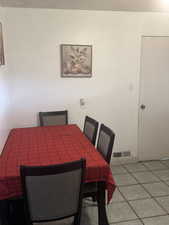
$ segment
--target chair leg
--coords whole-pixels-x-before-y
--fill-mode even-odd
[[[98,215],[99,225],[109,225],[109,224],[106,211],[105,202],[105,183],[103,182],[98,182],[98,199],[97,197],[98,203]]]
[[[95,196],[92,197],[93,202],[96,202],[97,201],[97,197]]]
[[[5,225],[9,225],[9,204],[8,200],[0,200],[0,224]]]
[[[71,225],[80,225],[80,217],[78,213],[74,218],[73,224]]]

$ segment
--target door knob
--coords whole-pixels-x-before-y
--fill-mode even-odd
[[[140,107],[143,111],[146,107],[146,106],[142,104]]]

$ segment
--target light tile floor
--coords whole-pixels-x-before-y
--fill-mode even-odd
[[[167,161],[154,161],[144,162],[116,165],[111,165],[113,176],[115,179],[117,186],[116,190],[114,194],[111,203],[107,207],[107,212],[109,223],[113,225],[169,225],[169,160]],[[90,200],[85,200],[84,205],[82,212],[82,216],[81,225],[98,225],[98,221],[97,206]]]

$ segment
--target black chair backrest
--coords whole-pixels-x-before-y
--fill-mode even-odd
[[[82,196],[84,177],[84,173],[86,162],[83,158],[81,160],[63,164],[59,165],[41,166],[20,166],[21,179],[22,183],[25,202],[27,219],[31,224],[34,222],[44,222],[58,220],[74,216],[80,218],[81,213],[82,201]]]
[[[59,111],[43,112],[39,112],[40,126],[45,126],[60,125],[64,125],[68,124],[68,114],[67,110],[63,111]]]
[[[97,134],[98,128],[98,122],[95,120],[87,116],[86,115],[85,120],[83,132],[88,139],[89,139],[91,143],[95,146]]]
[[[113,147],[114,143],[115,135],[113,131],[109,128],[107,127],[103,124],[101,124],[99,134],[97,145],[97,148],[98,150],[106,161],[108,162],[106,163],[110,163]]]

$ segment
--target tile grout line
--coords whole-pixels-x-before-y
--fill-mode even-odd
[[[112,224],[124,222],[138,220],[144,225],[144,223],[142,219],[146,218],[150,218],[164,216],[169,215],[169,214],[166,209],[161,206],[155,198],[154,196],[151,195],[148,190],[147,191],[143,185],[143,184],[160,183],[160,182],[165,184],[165,185],[169,186],[165,181],[160,179],[157,175],[152,172],[155,171],[161,171],[169,169],[167,166],[160,162],[163,165],[167,167],[163,169],[160,169],[152,170],[142,163],[140,164],[144,166],[146,170],[144,171],[130,171],[127,167],[126,169],[125,164],[121,165],[120,166],[128,172],[120,172],[112,175],[128,174],[132,176],[131,177],[135,179],[137,183],[135,184],[121,185],[117,185],[117,188],[120,193],[124,199],[126,201],[118,201],[121,202],[126,202],[135,214],[137,217],[137,219],[130,220],[125,220],[117,222],[110,223]],[[159,215],[155,216],[140,218],[142,217],[139,217],[135,210],[133,208],[129,201],[142,200],[145,199],[153,199],[162,210],[164,213],[168,213],[164,215]],[[150,195],[150,198],[144,198],[132,200],[127,200],[123,193],[120,191],[119,187],[131,186],[135,186],[133,185],[139,185],[144,189],[146,193]],[[151,182],[140,183],[136,177],[134,177],[133,173],[146,172],[151,172],[155,177],[159,179],[159,181],[155,181]],[[155,196],[157,197],[161,197],[159,196]],[[165,196],[163,195],[163,196],[160,196],[163,197]],[[166,196],[169,196],[169,195],[165,195]],[[113,203],[112,201],[111,205]]]
[[[126,198],[120,190],[119,187],[120,185],[119,185],[117,186],[118,190],[124,199],[125,201],[133,212],[136,216],[139,221],[144,225],[142,222],[142,220],[141,222],[136,212],[133,208],[134,207],[131,207]],[[128,169],[127,171],[127,167],[126,169],[123,165],[121,165],[123,169],[124,168],[127,172],[127,174],[129,174]],[[119,223],[122,222],[126,222],[124,221],[119,221]],[[134,179],[137,181],[135,178]],[[124,173],[123,172],[123,174],[124,174]],[[133,185],[134,185],[134,184],[133,183]],[[124,186],[125,185],[123,185],[123,186]],[[129,185],[128,184],[128,186],[129,186]],[[131,185],[130,184],[130,186],[131,186]],[[121,186],[122,186],[122,185],[121,185]]]
[[[145,225],[143,221],[142,219],[141,221],[141,219],[136,212],[130,203],[126,198],[127,197],[124,197],[123,193],[119,190],[121,194],[124,198],[128,204],[131,209],[132,209],[138,218],[140,222],[144,225]],[[131,171],[129,171],[125,166],[125,168],[128,172],[138,183],[137,186],[139,184],[138,180],[134,177]],[[127,185],[130,186],[132,185]],[[142,163],[142,165],[143,165],[143,164]],[[141,172],[141,171],[140,170],[140,172]],[[149,194],[149,193],[148,192],[148,194]]]
[[[136,181],[138,183],[134,184],[122,185],[117,185],[117,188],[120,193],[124,199],[123,201],[111,202],[111,204],[116,203],[121,203],[126,202],[137,217],[136,219],[126,220],[115,222],[110,222],[110,224],[118,224],[126,222],[134,221],[138,220],[141,224],[145,225],[145,222],[144,224],[143,219],[159,217],[166,216],[168,216],[169,215],[168,211],[165,215],[159,215],[148,217],[142,217],[144,218],[139,217],[133,208],[130,204],[131,201],[134,201],[148,199],[153,199],[164,212],[166,212],[167,210],[161,206],[161,205],[156,199],[156,198],[163,197],[168,197],[169,195],[156,196],[152,196],[150,192],[147,190],[146,189],[143,184],[144,184],[163,183],[168,186],[169,186],[169,184],[166,183],[166,181],[169,181],[169,180],[163,180],[154,173],[154,171],[161,171],[169,169],[169,167],[161,162],[159,162],[163,165],[167,167],[168,168],[162,169],[160,169],[152,170],[142,163],[141,163],[145,168],[147,170],[143,171],[133,171],[133,172],[129,170],[125,167],[125,164],[119,166],[126,170],[126,172],[124,172],[113,174],[113,176],[116,175],[125,174],[123,175],[127,174],[131,175]],[[143,198],[131,200],[127,200],[125,196],[123,194],[119,189],[119,187],[122,187],[133,186],[136,185],[140,185],[145,191],[147,193],[150,195],[150,198]],[[136,177],[134,177],[133,173],[140,173],[142,172],[151,172],[155,177],[159,179],[159,181],[155,181],[151,182],[140,183]],[[94,207],[98,205],[87,205],[83,207],[85,208],[88,207]],[[132,163],[127,163],[130,164]],[[118,166],[117,164],[116,166]],[[111,169],[112,171],[112,168]]]
[[[109,223],[113,225],[114,223],[116,225],[117,223],[117,225],[122,223],[131,222],[138,220],[140,221],[142,225],[144,225],[144,223],[138,218],[136,219],[126,220],[118,222],[115,222]]]
[[[118,185],[118,190],[124,199],[125,201],[131,209],[135,214],[136,215],[138,220],[144,225],[144,223],[138,215],[134,209],[126,198],[121,191],[120,192],[119,186],[124,186],[122,187],[127,186],[132,186],[140,184],[139,183],[137,179],[132,175],[131,171],[130,171],[123,165],[121,165],[123,169],[124,168],[127,172],[127,174],[131,175],[137,183],[138,184],[124,185]],[[148,168],[145,167],[145,169],[149,170],[148,169]],[[119,222],[123,222],[125,221],[121,221]]]
[[[140,219],[138,215],[131,205],[130,205],[128,201],[121,191],[119,189],[118,187],[118,189],[120,193],[123,197],[125,200],[125,201],[131,209],[133,211],[137,217],[137,219],[139,219],[140,221]],[[142,221],[141,220],[141,222],[142,222]],[[143,225],[144,225],[144,224],[143,223]]]
[[[154,196],[147,190],[146,189],[144,186],[145,185],[141,185],[144,189],[146,191],[152,196],[152,198],[158,205],[159,206],[167,213],[168,216],[169,214],[169,212],[158,202],[156,198],[161,197],[165,197],[169,196],[169,193],[168,195]],[[161,178],[157,176],[154,172],[155,171],[151,171],[153,175],[159,179],[161,181],[157,183],[162,183],[166,185],[169,186],[169,185],[167,185],[167,184],[164,180],[160,179]],[[155,170],[158,171],[163,171],[161,170]],[[164,164],[160,162],[160,163],[164,165]],[[166,165],[165,166],[169,169]]]
[[[143,184],[139,182],[137,178],[135,177],[134,176],[130,170],[125,167],[128,172],[131,176],[135,178],[135,179],[138,183],[138,185],[140,185],[145,191],[145,192],[149,194],[151,198],[147,198],[148,199],[153,199],[162,210],[166,213],[168,213],[164,215],[160,215],[148,217],[142,217],[144,218],[139,217],[130,203],[130,200],[127,200],[121,192],[120,192],[122,195],[126,200],[129,205],[133,210],[138,217],[144,225],[144,223],[142,219],[147,218],[157,217],[162,216],[169,215],[168,211],[158,203],[158,201],[153,197],[155,196],[152,196],[150,192],[147,190],[146,189],[143,185]],[[153,175],[158,178],[149,168],[145,166],[148,170],[148,171],[152,172]],[[132,201],[142,200],[144,199],[135,199],[135,200]],[[154,183],[161,183],[159,182],[151,182]],[[143,166],[145,165],[143,164],[142,164]],[[160,181],[162,180],[160,179],[159,179]],[[162,183],[164,183],[163,180]],[[132,185],[127,185],[130,186]],[[169,196],[168,194],[167,196]],[[144,200],[145,199],[146,199],[145,197]]]

